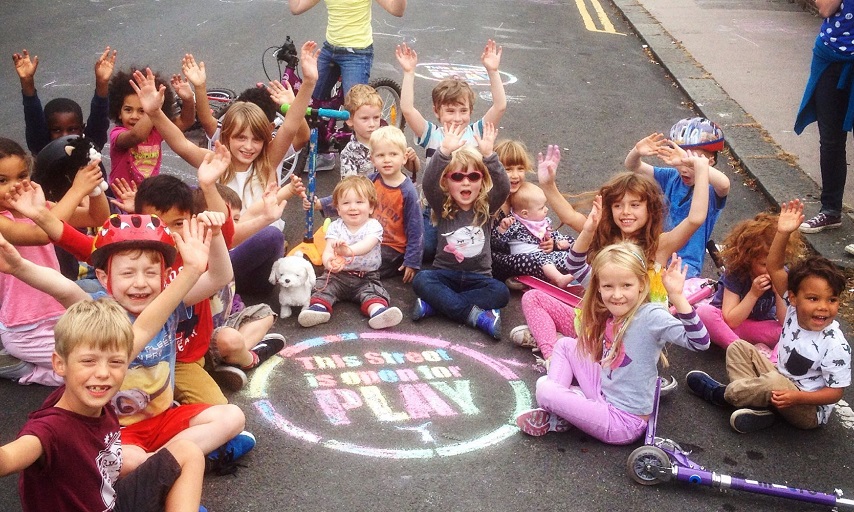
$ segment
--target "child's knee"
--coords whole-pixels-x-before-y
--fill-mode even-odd
[[[242,410],[237,406],[233,404],[213,406],[209,410],[214,414],[215,422],[219,424],[223,433],[228,435],[226,440],[230,439],[242,431],[245,426],[245,416]]]
[[[235,354],[245,349],[243,339],[243,335],[236,329],[229,327],[224,327],[218,330],[215,342],[220,355],[224,358]]]
[[[164,449],[168,450],[178,463],[182,470],[188,466],[193,467],[199,466],[204,467],[204,454],[200,447],[195,443],[189,440],[183,439],[179,439],[168,444]]]

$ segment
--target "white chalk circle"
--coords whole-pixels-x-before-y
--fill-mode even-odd
[[[348,333],[308,339],[287,348],[255,370],[249,385],[248,394],[261,418],[278,430],[302,441],[320,445],[338,451],[374,457],[397,459],[420,459],[464,454],[497,444],[518,433],[515,416],[531,407],[532,397],[528,387],[515,372],[504,363],[469,346],[423,335],[373,331],[364,333]]]

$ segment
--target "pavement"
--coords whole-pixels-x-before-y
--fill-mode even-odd
[[[808,76],[813,44],[822,20],[791,0],[612,0],[646,45],[653,58],[662,65],[703,115],[723,126],[730,153],[773,205],[796,198],[804,199],[807,219],[817,213],[820,206],[820,182],[818,130],[814,122],[799,137],[792,129]],[[843,251],[844,246],[854,241],[854,224],[851,217],[851,206],[854,202],[854,180],[848,180],[844,196],[846,214],[841,228],[804,236],[814,250],[844,267],[854,267],[854,259]],[[849,156],[854,147],[849,137]]]

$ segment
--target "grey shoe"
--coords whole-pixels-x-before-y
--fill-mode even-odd
[[[745,408],[739,409],[732,413],[730,420],[731,427],[737,432],[742,433],[751,433],[771,426],[777,421],[774,413],[768,410],[757,410]]]
[[[336,157],[335,153],[318,153],[316,161],[316,171],[324,171],[331,170],[335,168],[336,161]]]
[[[0,378],[5,378],[13,380],[17,380],[32,373],[35,366],[34,364],[21,360],[11,355],[4,348],[0,348]]]

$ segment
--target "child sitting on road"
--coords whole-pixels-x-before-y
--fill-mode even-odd
[[[157,315],[153,306],[132,325],[125,310],[111,299],[102,298],[97,300],[83,300],[72,305],[55,325],[56,342],[53,363],[55,372],[65,378],[65,384],[50,395],[39,410],[32,413],[15,441],[0,447],[0,476],[20,472],[19,489],[22,508],[25,512],[51,510],[160,510],[198,512],[204,469],[204,457],[198,446],[186,439],[172,442],[119,480],[123,464],[122,440],[116,412],[111,401],[125,377],[135,345],[160,328],[165,315]],[[5,241],[0,244],[5,255],[12,248]]]
[[[471,117],[475,99],[474,91],[466,81],[454,78],[442,80],[432,90],[433,112],[437,119],[437,123],[428,122],[415,106],[414,93],[415,70],[418,60],[416,52],[405,44],[399,45],[396,50],[396,57],[403,70],[403,79],[401,85],[401,110],[408,125],[416,137],[416,143],[425,149],[426,158],[428,163],[441,144],[446,132],[446,126],[464,126],[462,141],[467,145],[473,147],[478,146],[474,136],[482,137],[484,132],[484,123],[498,125],[506,109],[506,99],[503,83],[499,71],[502,48],[489,39],[480,59],[488,73],[493,103],[481,119],[473,123]],[[438,239],[438,233],[431,220],[433,215],[426,200],[423,212],[424,234],[424,253],[423,260],[426,264],[433,260]]]
[[[730,182],[728,177],[713,167],[716,163],[718,152],[724,148],[724,135],[719,126],[705,118],[696,117],[681,120],[672,126],[668,140],[661,133],[655,133],[641,140],[634,146],[625,159],[625,167],[630,171],[642,174],[654,179],[662,189],[668,205],[668,217],[665,223],[665,230],[671,229],[689,216],[694,186],[694,172],[686,149],[703,156],[709,160],[709,194],[708,209],[704,223],[691,236],[686,244],[677,251],[689,267],[688,278],[699,277],[702,271],[706,244],[711,237],[717,219],[726,204],[726,199],[730,189]],[[671,167],[655,167],[642,161],[641,157],[657,156]]]
[[[35,76],[39,62],[38,55],[31,59],[27,49],[13,55],[13,61],[20,80],[24,109],[27,147],[33,155],[37,155],[50,141],[67,135],[86,135],[99,150],[106,144],[110,120],[108,110],[108,85],[113,72],[116,58],[116,50],[111,53],[108,45],[95,64],[95,90],[90,105],[90,114],[84,125],[82,109],[78,103],[68,98],[56,98],[48,102],[43,109],[35,85]]]
[[[777,358],[770,350],[778,344],[786,311],[785,301],[774,289],[767,268],[768,253],[777,230],[778,216],[765,213],[761,213],[752,219],[742,221],[734,227],[723,241],[724,248],[721,253],[726,272],[721,276],[717,290],[710,303],[701,303],[696,305],[697,312],[709,331],[711,342],[725,349],[739,338],[753,344],[775,363]],[[789,238],[785,251],[785,261],[789,266],[802,256],[804,245],[798,232],[794,232]]]
[[[479,153],[466,146],[462,138],[466,128],[462,125],[456,126],[446,125],[444,138],[438,151],[428,164],[424,174],[423,191],[432,209],[439,235],[433,269],[419,271],[413,282],[413,289],[418,297],[411,316],[414,321],[440,313],[456,322],[477,328],[498,341],[501,337],[500,309],[509,303],[509,291],[505,284],[491,277],[491,248],[487,235],[490,219],[506,200],[509,192],[509,179],[492,147],[497,133],[492,124],[485,123],[483,138],[478,137]]]
[[[566,288],[575,278],[570,274],[566,263],[570,241],[568,237],[552,230],[544,191],[533,184],[524,181],[509,199],[511,207],[510,216],[504,217],[496,229],[500,241],[506,243],[509,247],[511,255],[528,254],[532,256],[547,279],[558,287]],[[554,250],[546,252],[540,248],[540,244],[549,239],[554,239]]]
[[[381,264],[381,252],[380,245],[383,239],[383,228],[379,221],[370,217],[377,206],[377,194],[371,181],[362,176],[350,176],[339,182],[332,193],[333,205],[341,216],[329,225],[326,234],[326,244],[322,256],[325,272],[317,279],[308,307],[302,309],[298,317],[299,324],[305,328],[328,322],[331,316],[333,305],[342,299],[359,303],[363,314],[369,317],[368,324],[372,329],[382,329],[397,325],[402,319],[402,312],[396,307],[389,307],[390,296],[380,281],[379,268]]]
[[[802,202],[796,200],[782,205],[776,232],[768,254],[767,271],[775,291],[786,299],[787,309],[778,346],[778,359],[775,366],[750,343],[740,340],[733,342],[727,349],[726,366],[730,383],[725,386],[700,370],[689,372],[686,377],[687,385],[692,392],[716,405],[739,407],[730,417],[731,426],[736,432],[747,433],[774,425],[776,412],[792,425],[801,429],[813,429],[827,423],[835,405],[843,396],[844,389],[851,383],[851,350],[836,319],[840,304],[840,294],[845,290],[846,282],[844,273],[828,260],[819,256],[811,256],[794,264],[787,274],[783,263],[791,234],[797,230],[804,219]]]
[[[403,273],[403,283],[411,282],[421,265],[423,234],[420,205],[415,187],[403,172],[407,150],[405,137],[402,131],[395,127],[388,126],[380,128],[373,132],[370,138],[370,156],[374,170],[369,177],[375,188],[377,199],[377,205],[373,212],[373,217],[379,221],[383,228],[383,236],[381,248],[382,262],[379,269],[381,279]],[[327,216],[339,215],[332,205],[333,196],[316,200],[316,206],[322,209],[323,214]],[[353,90],[362,86],[356,85]]]
[[[353,129],[353,137],[340,153],[340,170],[342,179],[347,176],[356,174],[366,176],[373,174],[376,170],[371,157],[371,136],[382,124],[383,100],[373,87],[363,84],[355,84],[346,95],[344,101],[344,108],[349,112],[350,118],[345,123]],[[412,148],[406,147],[404,138],[405,156],[405,167],[411,173],[412,181],[416,181],[417,173],[420,168],[420,161]]]

